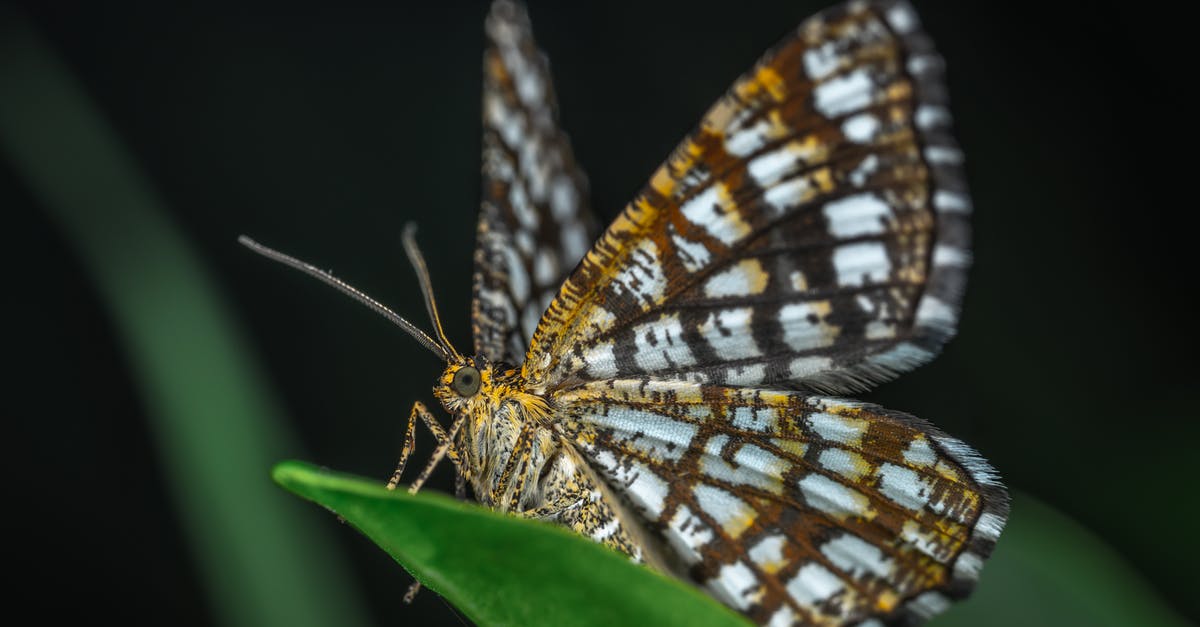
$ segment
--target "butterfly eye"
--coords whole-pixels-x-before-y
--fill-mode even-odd
[[[458,370],[454,376],[451,385],[455,392],[464,397],[469,397],[474,395],[479,391],[481,379],[479,371],[475,367],[465,366]]]

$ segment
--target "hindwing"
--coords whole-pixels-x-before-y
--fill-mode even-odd
[[[994,471],[969,447],[916,418],[864,403],[792,392],[637,379],[592,382],[556,396],[565,430],[590,463],[633,505],[676,556],[681,573],[760,624],[845,625],[870,620],[899,623],[930,616],[972,589],[984,559],[990,554],[1007,515],[1007,496]]]

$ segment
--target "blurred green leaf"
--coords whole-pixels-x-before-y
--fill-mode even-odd
[[[275,467],[273,476],[280,485],[339,514],[385,550],[430,589],[442,595],[473,620],[482,625],[573,626],[651,625],[699,627],[744,626],[746,621],[695,589],[635,564],[619,554],[559,527],[496,513],[435,494],[410,495],[404,491],[388,491],[377,481],[322,471],[302,462],[285,462]]]
[[[16,10],[0,4],[0,149],[68,240],[104,302],[145,403],[160,460],[218,620],[227,625],[292,627],[366,624],[365,616],[343,560],[313,520],[296,515],[295,504],[278,493],[261,474],[275,460],[298,448],[235,321],[203,263],[168,218],[169,213],[118,138],[56,55]]]

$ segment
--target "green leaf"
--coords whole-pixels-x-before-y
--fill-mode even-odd
[[[641,624],[699,627],[746,626],[745,620],[697,590],[633,563],[619,554],[578,535],[552,525],[507,516],[435,494],[410,495],[403,490],[387,491],[378,481],[323,471],[302,462],[284,462],[274,468],[273,477],[280,485],[337,513],[384,549],[431,590],[441,594],[476,623],[487,625],[607,626]]]

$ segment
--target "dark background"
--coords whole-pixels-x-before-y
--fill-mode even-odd
[[[877,390],[868,398],[930,419],[986,454],[1014,488],[1032,494],[1096,532],[1184,615],[1197,619],[1196,416],[1192,201],[1175,193],[1191,180],[1194,108],[1183,93],[1195,74],[1182,68],[1190,43],[1165,9],[1100,2],[1084,10],[1019,3],[946,2],[915,3],[949,68],[949,86],[975,203],[976,255],[959,336],[936,362]],[[416,220],[451,340],[469,347],[468,303],[475,214],[478,203],[480,64],[485,3],[352,3],[339,7],[301,1],[272,7],[52,1],[21,3],[119,133],[235,304],[313,462],[384,479],[392,469],[411,401],[426,400],[440,364],[407,336],[326,288],[252,256],[234,243],[241,232],[327,267],[426,327],[417,286],[398,243],[403,223]],[[167,495],[142,404],[101,303],[74,254],[10,166],[0,160],[0,190],[8,263],[11,362],[24,371],[13,394],[29,406],[8,416],[6,465],[44,485],[86,485],[96,477],[125,486],[117,494],[81,494],[67,517],[38,517],[55,499],[35,489],[23,494],[10,549],[31,591],[57,590],[70,600],[47,610],[47,616],[206,624],[213,616]],[[594,208],[606,223],[726,86],[764,50],[823,3],[742,0],[736,3],[679,1],[639,4],[530,2],[535,33],[550,57],[565,127],[591,180]],[[379,625],[451,617],[434,595],[423,594],[414,610],[398,603],[409,578],[380,551],[348,530],[338,534]],[[80,517],[95,518],[94,544],[77,548],[56,539]]]

